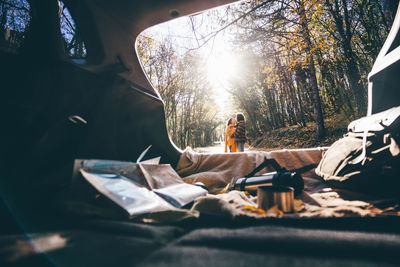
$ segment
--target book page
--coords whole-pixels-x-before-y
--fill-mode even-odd
[[[180,208],[188,204],[198,197],[206,195],[208,191],[198,186],[193,185],[185,183],[181,183],[172,185],[162,188],[152,190],[154,192],[162,197],[173,205],[177,208]]]
[[[173,205],[170,204],[153,192],[144,187],[137,186],[137,185],[125,177],[118,174],[106,173],[92,173],[81,168],[81,175],[100,192],[112,200],[126,211],[131,216],[160,211],[175,209]]]
[[[168,164],[153,165],[149,164],[144,164],[140,163],[141,169],[145,176],[151,186],[152,189],[157,189],[166,187],[171,185],[185,183],[172,167]],[[147,176],[145,175],[148,174]]]

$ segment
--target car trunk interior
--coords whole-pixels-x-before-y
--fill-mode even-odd
[[[391,264],[398,263],[397,254],[400,248],[399,218],[375,217],[272,219],[260,222],[247,217],[234,222],[218,217],[204,217],[199,220],[175,224],[153,225],[120,220],[66,214],[59,210],[54,198],[62,198],[64,190],[69,188],[74,159],[109,159],[134,162],[148,146],[152,146],[145,158],[161,157],[161,161],[175,167],[183,152],[173,144],[168,135],[166,127],[163,101],[157,91],[152,87],[144,74],[135,50],[135,39],[140,32],[151,26],[173,18],[177,14],[184,16],[232,2],[219,0],[124,1],[88,0],[83,1],[65,0],[65,4],[71,11],[79,26],[89,55],[82,64],[67,57],[63,49],[58,16],[58,4],[56,0],[31,0],[32,18],[23,45],[17,54],[0,51],[1,76],[1,111],[3,115],[1,135],[0,243],[4,248],[0,253],[0,263],[16,266],[52,265],[69,266],[126,266],[130,265],[155,266],[193,266],[304,265],[340,265]],[[399,105],[399,40],[400,14],[398,14],[391,33],[371,72],[369,90],[369,115]],[[49,248],[39,245],[47,243],[55,245]]]

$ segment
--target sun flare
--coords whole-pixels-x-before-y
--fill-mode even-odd
[[[226,106],[229,105],[229,94],[227,90],[230,88],[232,79],[236,77],[238,73],[238,63],[235,55],[226,51],[218,52],[214,53],[208,58],[206,66],[206,72],[207,78],[209,82],[215,93],[216,98],[215,99],[216,104],[217,104],[222,112],[226,111]]]
[[[225,88],[229,86],[229,81],[234,78],[237,73],[237,62],[235,56],[232,54],[227,52],[223,52],[209,58],[206,66],[207,70],[207,77],[212,86],[216,88]]]

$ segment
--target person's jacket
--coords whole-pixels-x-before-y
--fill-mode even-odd
[[[228,146],[231,147],[230,151],[233,152],[237,152],[237,143],[235,142],[235,138],[231,137],[235,131],[236,130],[235,125],[236,124],[229,124],[227,127],[225,135],[225,152],[228,152]]]
[[[242,119],[241,121],[237,122],[236,126],[236,130],[232,135],[233,138],[235,138],[235,142],[246,142],[245,129],[245,123]]]

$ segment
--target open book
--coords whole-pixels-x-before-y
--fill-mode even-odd
[[[190,203],[199,196],[207,195],[207,191],[201,187],[185,183],[169,164],[160,164],[152,162],[144,162],[140,163],[105,160],[91,160],[79,159],[75,161],[74,170],[98,191],[124,209],[130,217],[144,214],[181,208]]]

